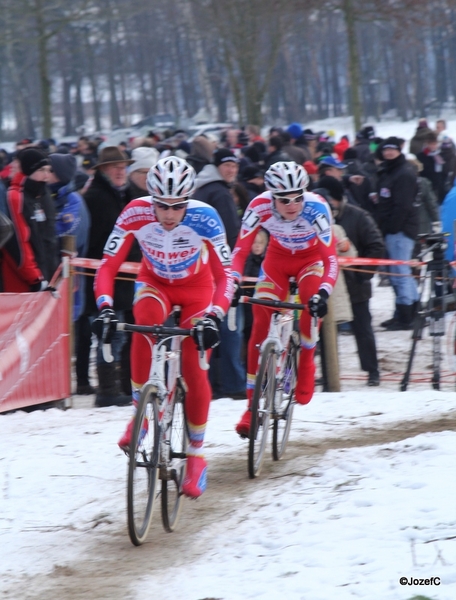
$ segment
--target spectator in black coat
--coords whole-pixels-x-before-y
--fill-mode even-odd
[[[417,178],[417,174],[401,152],[402,144],[401,140],[395,137],[389,137],[382,143],[381,150],[384,160],[379,169],[377,188],[378,196],[377,213],[377,222],[384,237],[389,258],[398,260],[409,261],[412,256],[419,225],[419,200]],[[389,270],[392,275],[390,281],[396,296],[396,308],[393,317],[380,325],[389,330],[412,329],[414,316],[418,295],[416,283],[413,278],[410,266],[406,265],[390,266]]]
[[[372,218],[367,211],[348,203],[341,182],[332,177],[326,176],[320,179],[320,188],[314,191],[318,194],[321,189],[331,207],[336,224],[341,225],[345,231],[347,236],[357,250],[359,258],[382,258],[385,249],[382,235]],[[379,386],[380,378],[375,339],[369,307],[369,300],[372,294],[371,281],[375,267],[362,270],[344,270],[343,272],[352,307],[353,317],[352,326],[362,370],[368,373],[367,385],[372,386]]]
[[[101,259],[105,245],[113,229],[118,216],[126,204],[127,166],[135,162],[127,157],[117,146],[109,146],[101,149],[95,169],[95,174],[84,196],[91,218],[91,225],[87,255],[88,258]],[[95,404],[99,407],[129,404],[132,396],[120,394],[120,369],[121,353],[124,340],[118,333],[112,339],[112,345],[115,362],[109,363],[105,362],[100,349],[97,356],[97,366],[99,386]],[[77,355],[77,368],[81,373],[88,364],[91,336],[89,322],[89,318],[98,315],[92,285],[86,285],[86,314],[79,319],[79,345]],[[114,295],[114,309],[118,312],[132,309],[134,292],[134,282],[116,281]],[[129,260],[135,260],[130,254]],[[122,313],[118,316],[123,319]]]
[[[237,178],[239,166],[239,160],[229,148],[220,148],[214,152],[213,163],[205,166],[196,179],[196,188],[192,195],[194,199],[204,202],[215,208],[220,215],[225,227],[228,244],[233,250],[239,232],[241,223],[233,197],[230,190]],[[224,397],[245,398],[246,372],[241,362],[242,332],[241,311],[237,312],[236,331],[228,330],[227,319],[222,321],[220,329],[221,342],[212,355],[209,374],[214,398]]]

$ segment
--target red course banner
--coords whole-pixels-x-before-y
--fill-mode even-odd
[[[69,278],[61,278],[58,288],[58,298],[49,292],[23,293],[19,294],[1,293],[0,298],[0,413],[28,406],[70,397],[71,393],[69,310]]]

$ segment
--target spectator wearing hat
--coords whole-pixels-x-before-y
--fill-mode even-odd
[[[420,118],[414,135],[411,139],[409,145],[409,152],[417,156],[423,150],[428,134],[433,131],[429,126],[427,120],[424,118]]]
[[[131,157],[134,162],[127,168],[128,176],[128,184],[126,192],[126,195],[128,202],[132,200],[149,194],[146,183],[149,170],[156,164],[159,158],[159,153],[155,148],[147,147],[139,147],[132,150],[132,155]]]
[[[47,157],[43,152],[35,148],[26,148],[18,153],[20,169],[13,177],[7,193],[7,203],[9,214],[14,226],[14,234],[3,249],[2,273],[3,279],[3,288],[5,292],[23,292],[38,291],[46,289],[59,264],[59,256],[57,240],[55,232],[55,209],[46,184],[49,178],[51,168]]]
[[[347,165],[335,158],[331,155],[324,155],[317,160],[318,169],[318,173],[320,177],[326,175],[333,177],[340,181],[342,180],[345,170]]]
[[[412,256],[419,225],[419,202],[417,176],[413,168],[407,161],[401,150],[403,141],[396,137],[389,137],[382,143],[381,150],[384,159],[379,169],[377,188],[378,197],[377,214],[377,222],[384,237],[389,259],[409,261]],[[388,330],[406,330],[412,328],[418,295],[416,283],[412,276],[411,268],[407,265],[389,266],[390,282],[396,295],[396,304],[393,317],[380,324]]]
[[[117,218],[127,202],[126,190],[127,184],[127,167],[136,161],[130,159],[116,146],[107,146],[100,151],[97,164],[94,166],[95,174],[84,196],[90,214],[91,224],[87,257],[101,260],[105,245],[114,227]],[[132,396],[121,394],[120,382],[129,376],[124,371],[121,375],[121,351],[125,339],[118,334],[114,335],[112,346],[115,361],[111,363],[105,362],[100,347],[97,356],[97,367],[99,386],[95,404],[98,407],[129,404]],[[88,374],[89,359],[91,339],[90,318],[98,315],[92,285],[87,285],[85,313],[79,320],[79,343],[76,369],[82,378],[84,373]],[[126,281],[116,281],[114,295],[114,307],[121,321],[125,316],[121,311],[132,310],[135,283]]]
[[[330,176],[323,176],[318,183],[322,187],[313,191],[317,193],[322,190],[324,195],[331,207],[335,223],[343,227],[348,238],[355,248],[359,257],[368,258],[382,258],[384,253],[384,244],[382,235],[371,216],[361,208],[349,204],[341,182]],[[372,326],[372,320],[369,307],[369,300],[372,294],[371,283],[373,273],[360,270],[344,270],[343,272],[349,295],[353,314],[352,328],[355,338],[359,357],[362,370],[368,373],[367,385],[372,386],[378,386],[380,381],[379,367],[378,363],[375,338]]]
[[[301,165],[307,160],[312,160],[312,154],[308,147],[306,138],[305,138],[303,129],[299,123],[291,123],[282,135],[284,142],[284,151],[288,153],[292,160]],[[306,135],[309,139],[309,134]]]
[[[197,177],[193,198],[208,204],[217,210],[224,224],[228,243],[233,250],[240,228],[240,221],[230,189],[236,180],[238,174],[239,160],[229,148],[218,148],[213,155],[213,163],[205,166]],[[212,355],[210,367],[210,379],[213,393],[213,397],[245,397],[246,373],[241,361],[243,323],[241,321],[242,315],[240,310],[236,315],[236,331],[229,331],[226,319],[222,322],[220,330],[221,342]]]
[[[159,153],[157,149],[149,146],[133,148],[131,157],[134,162],[127,168],[128,176],[128,181],[125,193],[125,198],[127,203],[134,199],[150,195],[146,184],[148,172],[157,162],[159,158]],[[125,339],[120,351],[120,383],[123,394],[131,395],[131,386],[130,361],[132,336],[128,335]],[[135,239],[127,259],[132,262],[141,262],[142,254],[137,240]],[[134,320],[132,308],[124,308],[123,314],[125,322],[134,324]]]
[[[237,214],[235,205],[230,191],[230,187],[236,180],[238,174],[239,164],[239,160],[231,150],[227,148],[219,148],[213,154],[213,162],[205,166],[197,176],[193,197],[208,204],[217,210],[221,217],[226,229],[227,239],[231,249],[234,247],[240,227],[240,221]]]
[[[48,182],[56,213],[56,234],[59,239],[66,235],[74,236],[77,256],[86,258],[90,225],[90,216],[86,205],[82,197],[76,190],[75,178],[77,171],[77,161],[75,156],[71,154],[64,154],[54,153],[49,155],[51,170]],[[86,277],[76,274],[73,280],[73,320],[77,321],[84,311]]]
[[[357,205],[358,204],[350,189],[349,185],[359,185],[363,183],[364,178],[362,175],[350,174],[346,174],[347,165],[345,162],[341,162],[332,155],[323,155],[318,161],[318,171],[319,177],[328,176],[333,177],[343,184],[345,193],[350,204]],[[321,187],[318,180],[315,185],[317,187]]]

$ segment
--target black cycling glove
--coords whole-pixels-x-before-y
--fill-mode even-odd
[[[103,308],[97,318],[92,322],[92,331],[96,334],[99,339],[101,339],[105,325],[109,327],[109,333],[115,332],[115,326],[118,321],[115,311],[111,308]],[[109,344],[109,339],[103,340]]]
[[[329,296],[327,292],[323,289],[321,289],[318,294],[315,294],[309,299],[308,306],[309,313],[314,317],[316,316],[320,318],[324,317],[328,311],[327,301]]]
[[[215,347],[220,344],[220,332],[219,334],[220,319],[215,314],[211,313],[206,315],[205,315],[203,319],[197,323],[194,332],[194,339],[197,346],[198,350],[207,350]],[[203,331],[198,333],[198,325],[202,325]],[[202,342],[202,348],[200,342]]]

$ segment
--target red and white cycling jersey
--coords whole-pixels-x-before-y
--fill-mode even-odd
[[[231,273],[231,254],[226,238],[224,226],[218,213],[211,206],[196,200],[189,200],[183,221],[171,231],[166,231],[158,222],[150,196],[132,200],[119,216],[112,232],[106,243],[102,261],[94,282],[95,295],[99,309],[113,305],[113,291],[114,279],[121,264],[125,261],[135,236],[143,253],[142,265],[138,277],[139,282],[143,274],[146,279],[153,277],[170,285],[177,281],[181,284],[185,281],[205,271],[211,272],[215,283],[213,307],[224,315],[228,309],[233,293],[233,281]]]
[[[271,192],[265,192],[252,200],[247,208],[243,217],[241,229],[237,242],[232,254],[233,274],[236,280],[240,281],[246,259],[250,251],[257,232],[261,227],[267,230],[271,236],[268,249],[278,249],[282,256],[288,250],[293,260],[313,255],[323,263],[323,273],[320,288],[325,290],[330,294],[337,279],[338,273],[338,265],[332,229],[332,215],[328,204],[322,197],[311,192],[305,192],[302,212],[296,219],[289,221],[284,219],[274,210]]]

